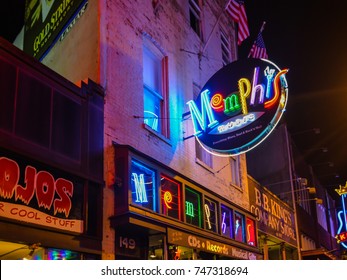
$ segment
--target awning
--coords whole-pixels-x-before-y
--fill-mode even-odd
[[[324,248],[320,248],[318,249],[302,251],[301,254],[303,259],[313,259],[332,260],[336,260],[340,258],[331,252],[337,252],[338,250],[329,251]]]

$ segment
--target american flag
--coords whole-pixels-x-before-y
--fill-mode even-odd
[[[261,32],[260,31],[251,49],[248,57],[257,58],[263,58],[267,59],[268,57],[267,51],[265,45]]]
[[[244,1],[240,0],[229,0],[228,5],[227,3],[226,9],[227,13],[231,16],[232,20],[238,23],[238,45],[241,45],[242,41],[244,40],[250,35],[248,26],[248,22],[244,4]]]

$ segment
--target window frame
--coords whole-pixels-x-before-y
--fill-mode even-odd
[[[146,34],[144,34],[142,55],[143,57],[143,73],[143,113],[144,117],[143,118],[144,122],[143,123],[144,127],[157,134],[169,139],[170,135],[169,126],[169,87],[168,64],[168,57],[161,47],[159,45],[153,38]],[[158,92],[154,89],[145,83],[144,76],[144,72],[146,68],[144,62],[145,52],[148,52],[158,60],[160,72],[158,79],[160,79],[160,84],[158,90],[161,92]],[[157,130],[147,123],[145,115],[146,110],[145,105],[145,90],[154,96],[154,98],[159,98],[160,108],[160,116],[158,116],[158,122],[161,126]]]
[[[220,28],[220,32],[221,46],[222,62],[223,66],[227,65],[228,64],[232,61],[231,50],[231,43],[230,36],[228,36],[226,31],[221,27]],[[225,56],[226,58],[228,60],[225,60]]]
[[[201,40],[203,40],[202,21],[202,16],[201,1],[199,0],[189,0],[189,22],[190,26],[198,36]],[[192,24],[192,20],[191,16],[194,16],[194,25]]]
[[[230,167],[231,175],[231,185],[240,188],[242,187],[241,183],[240,170],[240,161],[239,156],[233,156],[228,160],[230,160],[230,164],[231,168]]]

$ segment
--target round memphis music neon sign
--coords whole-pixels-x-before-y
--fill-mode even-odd
[[[281,69],[271,61],[263,59],[252,59],[234,61],[227,65],[214,74],[208,81],[202,89],[198,97],[194,100],[187,102],[189,107],[194,130],[194,135],[203,148],[212,153],[219,156],[226,156],[235,155],[246,152],[260,144],[271,132],[275,127],[281,118],[286,106],[288,93],[288,87],[285,75],[289,69]]]

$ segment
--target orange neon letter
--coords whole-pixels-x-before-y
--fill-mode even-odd
[[[277,74],[274,79],[274,95],[272,99],[264,103],[264,108],[269,108],[273,106],[276,102],[280,95],[280,89],[278,83],[280,81],[278,81],[281,75],[285,74],[290,70],[288,69],[284,69],[277,73]]]

